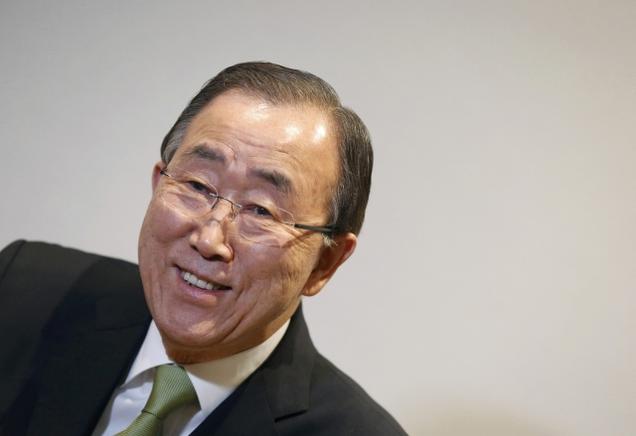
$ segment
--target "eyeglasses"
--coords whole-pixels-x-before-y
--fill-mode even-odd
[[[176,175],[169,173],[165,169],[160,171],[161,175],[165,176],[167,181],[160,189],[158,193],[167,205],[192,218],[200,218],[210,213],[221,200],[225,201],[230,207],[228,218],[237,224],[236,229],[239,235],[249,241],[261,244],[276,246],[282,246],[294,236],[293,229],[298,229],[321,233],[328,236],[332,235],[334,231],[333,226],[318,226],[296,223],[291,213],[269,202],[265,205],[252,203],[240,204],[220,195],[215,187],[204,181],[200,177],[188,172],[183,172]]]

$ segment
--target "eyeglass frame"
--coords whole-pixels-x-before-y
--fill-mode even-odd
[[[290,223],[281,221],[273,217],[278,223],[303,230],[311,231],[323,234],[327,237],[333,236],[335,232],[335,225],[319,226],[297,223],[296,222]],[[217,205],[219,200],[224,200],[229,203],[237,210],[239,210],[244,206],[218,194],[218,189],[214,186],[208,183],[207,186],[213,188],[217,193],[202,194],[214,200],[211,204],[210,209],[211,211]],[[166,168],[160,170],[160,174],[178,183],[185,183],[166,171]]]

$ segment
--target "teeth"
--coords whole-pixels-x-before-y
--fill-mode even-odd
[[[181,275],[184,281],[188,282],[188,283],[201,289],[212,290],[219,290],[223,288],[222,286],[213,284],[200,279],[195,275],[189,272],[182,271]]]

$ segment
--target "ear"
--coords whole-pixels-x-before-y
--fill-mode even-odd
[[[357,244],[357,238],[355,234],[351,233],[334,237],[334,244],[330,246],[323,246],[316,265],[309,278],[302,293],[305,296],[312,296],[318,294],[335,272],[353,253]]]
[[[165,167],[166,166],[161,160],[154,165],[152,173],[152,181],[151,179],[152,187],[152,191],[154,192],[158,184],[161,177],[161,172]]]

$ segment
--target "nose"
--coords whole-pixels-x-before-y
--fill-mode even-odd
[[[230,214],[224,214],[221,219],[216,219],[212,217],[207,217],[201,220],[191,233],[189,237],[189,244],[203,257],[209,260],[218,260],[228,262],[233,259],[233,249],[228,243],[228,238],[229,234],[226,226],[232,223],[228,223],[225,217],[230,217]],[[218,205],[215,209],[217,211]]]

